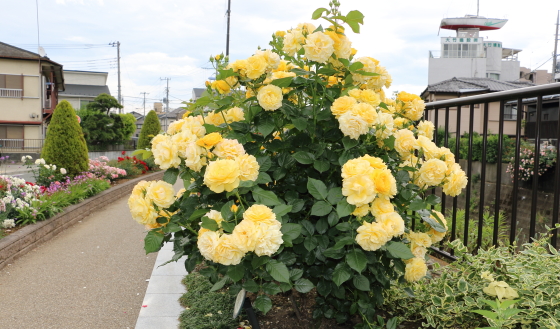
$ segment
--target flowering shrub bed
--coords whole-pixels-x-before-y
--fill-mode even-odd
[[[93,174],[97,177],[107,179],[111,181],[115,180],[119,178],[127,177],[127,172],[122,169],[114,167],[108,165],[109,160],[106,156],[101,156],[97,159],[89,159],[89,172]]]
[[[118,157],[117,161],[114,165],[125,170],[129,176],[133,176],[146,173],[152,170],[156,167],[151,159],[140,160],[135,156],[131,157],[129,156],[125,156],[125,152],[123,151],[122,157]]]
[[[523,148],[520,150],[519,169],[519,179],[523,181],[528,181],[535,176],[534,171],[535,160],[534,159],[534,150],[527,148]],[[550,169],[554,167],[556,163],[557,150],[553,148],[546,148],[540,151],[538,170],[538,176],[541,176]],[[514,177],[514,168],[515,158],[511,157],[509,164],[506,171],[511,174],[512,180]]]
[[[314,19],[323,18],[332,25],[326,28],[306,23],[274,35],[269,49],[256,51],[255,55],[231,63],[221,55],[210,58],[217,72],[216,81],[207,84],[207,90],[188,110],[184,118],[171,124],[168,131],[152,138],[152,152],[156,163],[165,170],[164,181],[138,184],[128,201],[133,218],[150,229],[145,239],[146,252],[158,251],[165,241],[173,240],[176,259],[187,253],[186,269],[191,272],[203,260],[207,266],[201,273],[209,277],[217,290],[227,285],[234,292],[244,289],[258,294],[253,305],[265,314],[272,306],[270,295],[294,289],[304,294],[316,288],[318,295],[313,317],[335,318],[339,323],[346,323],[353,314],[364,320],[357,327],[370,327],[376,317],[376,309],[383,304],[383,292],[392,282],[421,280],[427,273],[425,258],[427,248],[444,238],[447,227],[444,216],[431,208],[441,200],[430,192],[440,186],[447,195],[457,196],[466,185],[467,179],[449,149],[437,146],[432,142],[434,127],[431,122],[421,120],[425,103],[417,96],[402,91],[394,98],[386,97],[383,88],[391,85],[391,77],[378,61],[370,57],[357,57],[345,32],[344,23],[357,33],[364,16],[358,11],[341,14],[338,1],[330,1],[330,8],[319,8],[313,15]],[[172,187],[179,177],[184,182],[185,190],[176,196]],[[417,223],[415,232],[410,229],[413,220]]]
[[[31,183],[28,183],[24,180],[16,177],[8,176],[0,176],[0,226],[4,228],[10,228],[15,227],[17,221],[22,215],[27,213],[34,203],[39,202],[41,191],[40,187]]]

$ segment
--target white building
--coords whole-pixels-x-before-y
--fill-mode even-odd
[[[520,63],[516,55],[522,50],[503,47],[501,41],[486,40],[478,35],[480,31],[488,31],[500,29],[508,21],[504,19],[495,19],[468,15],[461,18],[446,18],[441,21],[440,29],[456,30],[456,36],[441,37],[441,51],[430,51],[428,81],[429,85],[456,77],[475,78],[489,78],[502,81],[514,81],[520,79]]]
[[[89,103],[93,101],[99,94],[104,93],[111,95],[107,83],[108,72],[79,71],[73,70],[64,70],[64,78],[66,83],[66,87],[65,91],[59,93],[59,99],[62,100],[64,99],[70,102],[74,109],[78,110],[84,108]]]

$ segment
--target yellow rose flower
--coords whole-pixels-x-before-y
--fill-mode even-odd
[[[289,56],[293,56],[301,49],[303,40],[303,36],[301,32],[296,30],[292,30],[285,35],[283,42],[283,51],[286,52]]]
[[[218,143],[223,139],[221,135],[217,132],[213,132],[196,141],[196,145],[209,149],[216,145]]]
[[[424,260],[420,258],[412,258],[406,265],[404,278],[409,282],[415,282],[421,279],[426,276],[427,272],[427,266]]]
[[[197,136],[198,138],[202,138],[206,134],[206,130],[204,126],[203,125],[202,117],[200,116],[191,117],[193,116],[186,118],[185,117],[183,124],[181,128],[181,131],[189,131],[193,134]]]
[[[146,192],[146,197],[155,203],[158,207],[165,208],[169,207],[175,200],[175,193],[174,189],[172,185],[166,182],[162,181],[152,182],[148,188]]]
[[[176,145],[179,153],[179,156],[184,157],[186,157],[185,153],[189,143],[196,142],[198,139],[198,137],[190,131],[186,130],[187,131],[181,131],[172,136],[171,135],[171,140],[174,145]]]
[[[263,234],[260,224],[247,220],[243,220],[237,224],[232,233],[240,249],[245,253],[255,250],[258,238]]]
[[[201,231],[205,230],[201,235],[199,231],[199,237],[197,243],[198,248],[202,256],[208,260],[214,261],[214,254],[217,246],[220,239],[220,236],[218,232],[208,230],[201,228]]]
[[[419,177],[423,182],[429,186],[438,186],[442,182],[445,177],[445,175],[447,168],[446,163],[438,159],[430,159],[423,163],[419,171]]]
[[[427,248],[417,245],[418,246],[411,247],[411,251],[414,256],[414,257],[424,259],[427,252]]]
[[[348,96],[344,96],[335,100],[331,106],[331,111],[335,117],[336,118],[338,119],[341,115],[347,112],[351,111],[352,107],[357,104],[357,100],[355,98]]]
[[[364,160],[369,162],[370,166],[374,169],[387,169],[387,167],[383,160],[381,158],[377,157],[373,157],[367,154],[357,159],[359,159]]]
[[[147,190],[151,183],[143,180],[141,181],[135,185],[131,194],[133,196],[137,198],[144,198]]]
[[[230,109],[226,111],[225,110],[225,115],[227,123],[237,122],[240,121],[245,120],[244,113],[243,109],[242,109],[238,107],[234,107]]]
[[[396,180],[389,169],[374,169],[371,175],[375,187],[374,191],[379,195],[388,197],[392,197],[397,194],[397,189]]]
[[[269,49],[265,50],[257,50],[255,55],[258,56],[262,56],[265,60],[267,64],[267,69],[271,70],[275,69],[279,66],[280,60],[280,59],[279,55],[273,52]]]
[[[370,126],[367,121],[360,116],[355,115],[350,112],[342,114],[338,119],[339,123],[339,127],[341,131],[344,135],[357,140],[360,136],[369,133]]]
[[[274,212],[268,207],[263,205],[255,204],[248,208],[243,214],[244,220],[248,220],[258,224],[258,223],[262,223],[269,227],[279,227],[280,223],[276,220],[276,216]]]
[[[403,129],[404,127],[408,126],[410,121],[408,119],[400,117],[394,119],[394,126],[399,129]]]
[[[366,251],[373,251],[377,250],[386,244],[390,240],[390,236],[381,224],[374,222],[372,223],[364,222],[357,230],[356,242]]]
[[[268,64],[265,57],[261,55],[253,55],[247,59],[246,74],[247,77],[251,79],[256,79],[260,77],[260,76],[264,74],[267,68]]]
[[[177,199],[181,198],[182,196],[186,191],[186,189],[185,188],[181,188],[176,194],[175,198],[176,196],[176,200]]]
[[[374,183],[371,178],[367,175],[356,175],[343,180],[342,194],[347,197],[347,202],[352,205],[361,206],[369,203],[373,201],[375,197],[375,188]]]
[[[215,60],[220,60],[222,57],[222,55],[220,54],[218,55],[216,55],[215,58],[214,56]]]
[[[237,60],[231,64],[231,68],[242,76],[246,76],[247,73],[246,73],[248,65],[248,61],[244,59],[240,59],[242,60]]]
[[[448,195],[453,197],[458,196],[461,192],[468,184],[468,179],[464,171],[460,169],[457,169],[452,171],[450,175],[447,177],[443,186],[443,192]],[[458,163],[456,167],[459,167]]]
[[[359,71],[363,71],[371,73],[376,73],[375,71],[378,64],[376,60],[369,57],[361,57],[357,59],[356,58],[355,62],[359,62],[363,64],[364,66]],[[371,76],[364,75],[357,73],[352,73],[353,82],[354,81],[357,83],[363,84],[365,83],[373,77]]]
[[[405,103],[410,102],[411,102],[414,100],[420,100],[420,97],[417,95],[405,92],[406,91],[402,91],[397,94],[397,100],[399,100]]]
[[[216,210],[210,210],[209,212],[204,215],[210,219],[214,220],[218,225],[218,227],[221,227],[221,224],[223,221],[224,220],[220,212]]]
[[[282,245],[283,241],[282,237],[283,235],[279,227],[275,227],[264,230],[261,235],[256,237],[257,241],[254,252],[258,256],[271,256],[278,251],[279,247]]]
[[[212,82],[211,87],[211,88],[216,90],[217,91],[221,94],[225,94],[230,92],[231,90],[231,86],[224,80],[216,80]]]
[[[427,248],[429,248],[432,244],[431,238],[430,237],[427,233],[419,232],[413,232],[411,231],[407,236],[409,240],[410,240],[412,244],[421,246]]]
[[[216,193],[220,193],[224,191],[230,192],[239,186],[240,180],[239,181],[240,170],[238,165],[234,160],[224,159],[211,162],[207,167],[204,177],[204,184],[208,186],[210,190]]]
[[[207,165],[207,159],[203,156],[207,154],[206,149],[198,145],[194,142],[186,143],[186,146],[181,152],[184,158],[184,164],[193,171],[200,172],[203,166]]]
[[[169,135],[173,135],[181,130],[182,124],[184,123],[184,119],[180,119],[169,124],[169,126],[167,132]]]
[[[398,213],[393,211],[388,213],[381,214],[376,217],[377,222],[382,225],[382,226],[390,237],[400,236],[404,234],[405,226],[404,220],[402,218]]]
[[[355,99],[355,100],[359,100],[361,97],[362,90],[358,89],[353,89],[348,92],[348,96],[349,96]]]
[[[157,213],[149,200],[148,200],[143,197],[138,197],[131,195],[128,200],[128,204],[132,218],[142,225],[152,225],[156,223]]]
[[[375,123],[376,123],[378,114],[377,113],[373,106],[367,103],[359,103],[352,106],[352,107],[350,111],[352,114],[360,117],[363,119],[371,126]]]
[[[253,155],[244,154],[239,156],[235,159],[240,169],[240,175],[239,177],[241,181],[248,181],[246,180],[254,181],[258,178],[259,172],[260,167],[256,159]]]
[[[433,123],[430,121],[425,120],[420,122],[417,126],[418,132],[418,134],[426,137],[431,140],[433,139],[433,135],[435,127]]]
[[[411,131],[406,129],[401,129],[393,134],[395,138],[395,142],[394,144],[395,148],[402,158],[406,159],[419,147],[416,139]]]
[[[418,136],[417,142],[418,146],[423,150],[424,156],[427,160],[432,159],[439,159],[441,155],[441,149],[437,147],[437,145],[431,141],[431,140],[424,136]]]
[[[209,112],[206,117],[205,120],[207,124],[211,124],[217,126],[219,126],[225,123],[224,116],[223,112],[216,113],[214,112]]]
[[[286,35],[286,32],[284,31],[276,31],[275,34],[277,37],[282,38]]]
[[[214,261],[223,265],[236,265],[240,263],[245,254],[238,244],[236,237],[230,234],[223,234],[220,238],[214,250],[213,255]]]
[[[305,55],[309,60],[314,61],[321,63],[325,63],[328,59],[334,52],[334,43],[332,39],[323,32],[318,31],[308,35],[306,39],[306,43],[303,47],[305,50]]]
[[[223,139],[217,144],[215,146],[213,153],[220,158],[225,159],[232,159],[240,156],[246,154],[246,153],[243,147],[237,140],[233,139]]]
[[[174,168],[178,167],[181,161],[178,155],[178,147],[171,141],[171,136],[163,135],[158,135],[152,141],[152,151],[155,163],[162,169]]]
[[[382,140],[387,138],[391,136],[393,134],[394,126],[393,116],[391,114],[385,113],[379,113],[378,116],[376,127],[376,136],[378,140]]]
[[[352,213],[353,216],[362,217],[368,215],[369,211],[369,206],[370,205],[366,204],[361,206],[355,208],[355,209]]]
[[[364,89],[360,94],[359,100],[362,102],[366,103],[374,107],[376,107],[381,103],[381,99],[379,95],[372,90],[370,89]]]
[[[409,103],[406,111],[403,115],[414,121],[416,121],[422,118],[424,112],[425,106],[425,104],[423,100],[419,99],[416,99]]]
[[[342,167],[341,172],[341,177],[345,179],[358,175],[369,175],[372,173],[373,169],[369,161],[365,159],[361,158],[352,159],[347,161]]]
[[[390,213],[394,212],[394,207],[389,198],[381,196],[376,198],[375,199],[371,204],[371,206],[370,210],[373,216],[377,217],[383,214]]]
[[[280,87],[273,85],[267,85],[262,88],[258,91],[257,98],[259,105],[266,111],[274,111],[282,106],[283,95],[282,90]]]
[[[379,74],[376,76],[372,76],[367,82],[367,88],[375,90],[379,90],[383,87],[389,88],[391,84],[392,80],[392,78],[384,67],[378,65],[378,66],[375,67],[374,73],[375,73]]]

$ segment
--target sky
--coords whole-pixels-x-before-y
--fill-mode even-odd
[[[108,85],[113,96],[117,97],[117,48],[108,44],[119,41],[121,45],[121,87],[125,111],[143,112],[143,93],[146,93],[146,111],[165,96],[165,88],[168,81],[170,108],[174,109],[192,97],[192,89],[203,86],[212,73],[209,57],[221,53],[225,53],[227,28],[227,0],[22,0],[16,1],[2,0],[11,2],[0,9],[0,41],[35,52],[39,42],[50,59],[63,65],[65,69],[108,72]],[[391,1],[369,0],[340,0],[342,13],[352,10],[360,10],[366,16],[360,34],[354,34],[349,30],[347,35],[358,52],[357,57],[370,56],[378,59],[393,77],[393,84],[389,91],[405,91],[419,94],[427,87],[429,51],[440,50],[440,37],[455,35],[455,31],[439,30],[440,19],[447,17],[461,17],[467,14],[477,14],[477,0],[397,0]],[[480,16],[510,19],[501,31],[481,32],[480,35],[493,41],[503,41],[503,47],[523,50],[519,55],[520,65],[533,69],[546,69],[551,72],[556,18],[560,5],[558,0],[513,1],[509,0],[480,0],[479,10]],[[258,47],[267,48],[272,34],[278,30],[287,30],[302,22],[329,25],[326,21],[313,21],[310,16],[317,7],[328,7],[328,0],[231,0],[230,47],[230,60],[244,59],[252,55]]]

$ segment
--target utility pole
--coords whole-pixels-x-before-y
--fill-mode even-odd
[[[167,116],[169,111],[169,82],[170,78],[160,78],[160,80],[166,80],[167,84],[166,89],[166,99],[165,97],[166,108],[164,112],[164,131],[167,131],[167,124],[168,120]]]
[[[557,16],[556,31],[554,43],[553,63],[552,74],[552,81],[550,82],[555,82],[556,80],[556,76],[557,56],[558,58],[557,50],[558,38],[560,18],[560,11],[559,9]]]
[[[145,109],[146,111],[145,104],[146,98],[146,94],[150,94],[149,93],[143,92],[139,93],[144,95],[143,104],[144,113],[144,117],[146,116],[146,112]]]
[[[231,0],[228,0],[227,20],[227,29],[226,48],[226,56],[229,56],[229,47],[230,29],[230,22],[231,4]]]
[[[117,54],[118,74],[118,100],[119,104],[123,105],[121,94],[121,90],[120,67],[120,42],[118,41],[116,42],[111,43],[108,45],[116,46],[117,48]],[[119,113],[122,113],[122,109],[119,109]]]

